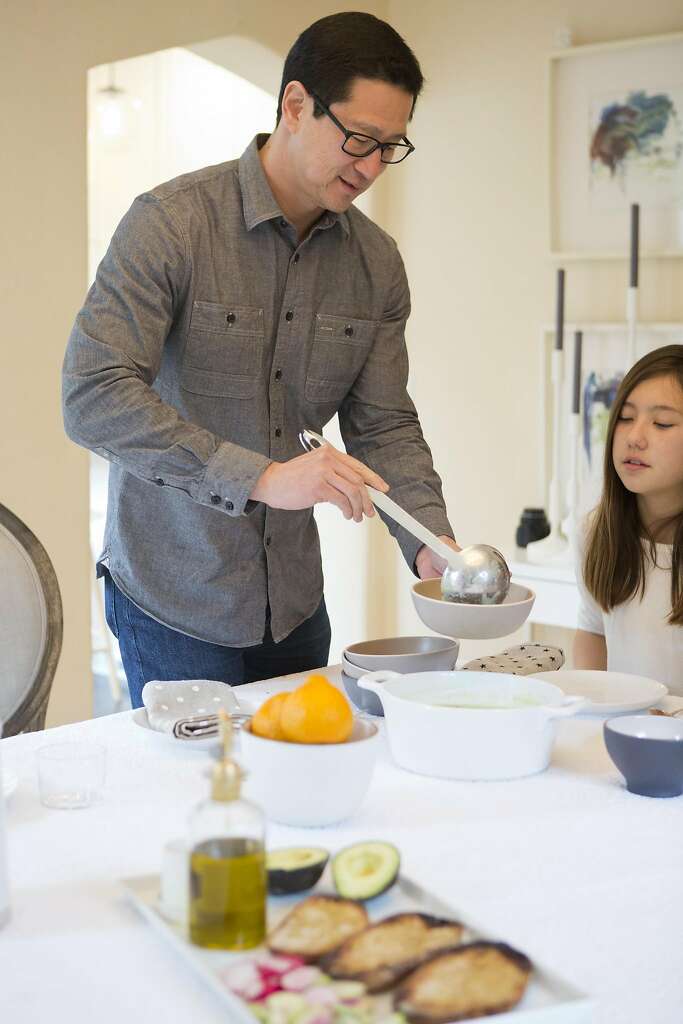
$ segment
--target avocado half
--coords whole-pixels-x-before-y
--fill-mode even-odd
[[[332,860],[332,872],[334,884],[339,895],[347,899],[360,900],[367,900],[379,895],[391,887],[398,878],[400,863],[400,855],[398,849],[391,844],[383,842],[363,842],[347,847],[335,855]]]
[[[267,853],[266,860],[269,892],[274,895],[282,895],[300,892],[313,887],[318,881],[323,873],[329,857],[328,851],[322,848],[304,847],[294,847],[273,850]]]

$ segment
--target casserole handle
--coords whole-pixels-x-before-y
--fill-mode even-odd
[[[357,684],[360,688],[374,692],[380,696],[382,695],[383,691],[382,683],[389,681],[400,676],[400,673],[390,670],[378,670],[380,671],[370,672],[362,676],[358,679]]]
[[[543,709],[550,718],[568,717],[577,713],[585,708],[589,703],[588,698],[577,696],[569,696],[558,706],[547,706]]]

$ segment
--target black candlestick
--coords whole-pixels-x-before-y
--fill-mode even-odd
[[[580,414],[580,409],[581,378],[582,356],[582,331],[576,331],[574,337],[574,366],[572,414]]]
[[[631,225],[630,248],[630,287],[634,288],[638,288],[639,256],[639,204],[631,204]]]
[[[555,343],[555,350],[563,350],[564,318],[564,301],[565,273],[564,269],[559,268],[557,272],[556,320]]]

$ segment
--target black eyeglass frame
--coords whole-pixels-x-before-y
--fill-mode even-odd
[[[365,134],[348,130],[315,93],[310,93],[314,102],[320,109],[344,135],[345,139],[341,146],[343,152],[358,159],[363,159],[372,154],[379,148],[381,152],[380,157],[381,162],[387,164],[396,164],[406,159],[411,153],[415,151],[415,147],[406,136],[402,136],[403,142],[383,142]],[[351,137],[361,140],[366,140],[373,145],[362,155],[350,152],[346,147]],[[396,160],[384,160],[384,152],[388,149],[397,150],[406,149],[405,153]]]

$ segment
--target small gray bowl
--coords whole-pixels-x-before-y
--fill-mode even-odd
[[[381,701],[375,693],[362,689],[358,685],[358,679],[367,673],[367,669],[358,669],[343,659],[341,677],[346,694],[353,705],[360,710],[378,717],[385,717]]]
[[[404,674],[428,671],[440,671],[453,669],[457,659],[460,641],[441,636],[410,636],[386,638],[350,644],[343,652],[347,661],[365,671],[391,670]]]
[[[605,722],[603,728],[606,747],[611,758],[626,780],[627,789],[632,793],[652,797],[675,797],[683,794],[683,722],[680,718],[646,715],[634,715],[612,718]]]

